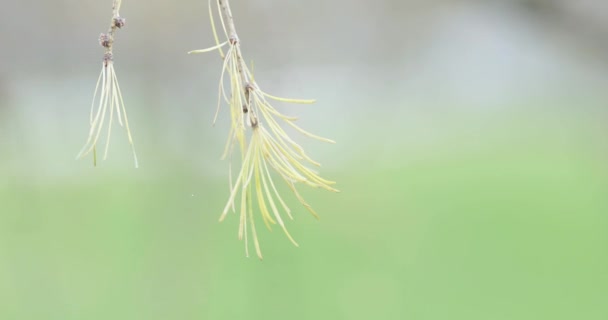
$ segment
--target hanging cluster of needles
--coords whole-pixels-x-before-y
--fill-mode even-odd
[[[273,180],[271,171],[275,172],[286,184],[302,205],[316,217],[316,213],[298,192],[296,188],[297,183],[336,192],[332,185],[336,183],[325,179],[308,166],[320,166],[317,162],[311,159],[297,143],[291,139],[281,125],[285,125],[308,137],[330,143],[334,141],[309,133],[301,128],[294,122],[298,119],[280,113],[271,105],[270,101],[304,104],[314,103],[314,100],[305,100],[282,98],[271,95],[261,90],[244,60],[228,0],[209,0],[209,14],[216,45],[207,49],[195,50],[188,53],[203,53],[217,50],[223,60],[219,85],[219,93],[217,110],[214,119],[214,124],[223,100],[228,105],[231,119],[231,127],[223,158],[231,158],[235,146],[240,151],[241,165],[239,173],[234,178],[230,169],[230,194],[229,199],[220,217],[221,222],[230,211],[238,211],[240,219],[238,236],[245,241],[246,253],[248,257],[248,240],[250,232],[258,258],[262,258],[254,218],[254,204],[257,204],[262,220],[269,229],[272,224],[278,224],[292,243],[297,246],[296,242],[287,230],[281,212],[292,218],[291,211],[281,196]],[[217,10],[225,41],[221,42],[214,19],[214,9],[211,1],[217,3]]]
[[[126,129],[128,140],[132,150],[134,158],[135,167],[138,167],[138,163],[124,103],[122,95],[115,72],[112,54],[114,38],[116,31],[125,25],[125,19],[119,16],[119,12],[122,0],[113,0],[113,13],[112,18],[108,32],[100,35],[99,42],[105,49],[102,65],[102,69],[98,78],[91,107],[90,116],[90,129],[88,139],[77,157],[79,159],[91,153],[93,154],[93,164],[97,165],[97,145],[105,124],[107,122],[105,145],[103,153],[103,160],[107,158],[108,149],[111,136],[113,119],[115,113],[120,125]]]
[[[312,104],[314,100],[291,99],[274,96],[261,90],[244,60],[228,0],[209,0],[209,16],[216,45],[207,49],[195,50],[189,53],[203,53],[217,50],[223,60],[220,78],[217,109],[213,122],[216,122],[222,101],[227,104],[230,112],[231,126],[223,157],[232,160],[234,149],[240,150],[240,170],[235,177],[229,165],[230,196],[219,218],[222,222],[230,211],[239,212],[238,239],[244,239],[246,255],[249,256],[249,237],[253,240],[257,256],[262,259],[254,218],[254,206],[259,210],[263,222],[270,229],[272,224],[278,224],[292,243],[298,245],[286,228],[283,215],[293,219],[290,209],[282,197],[272,176],[278,176],[293,193],[298,200],[314,217],[318,217],[316,213],[295,188],[298,183],[331,191],[338,192],[333,186],[335,182],[324,179],[313,168],[321,165],[308,156],[303,149],[288,135],[283,126],[289,127],[305,136],[325,142],[334,143],[333,141],[307,132],[294,122],[298,119],[283,114],[276,110],[270,102],[281,102],[301,104]],[[101,71],[97,82],[90,113],[90,129],[88,138],[77,159],[92,153],[95,166],[97,162],[97,148],[102,132],[106,133],[103,160],[107,157],[114,115],[125,130],[132,149],[136,168],[138,163],[129,126],[126,110],[114,67],[112,50],[116,31],[124,26],[125,20],[118,15],[122,0],[113,0],[113,13],[109,31],[100,36],[99,42],[105,49]],[[216,27],[212,2],[216,4],[224,41],[220,43],[220,35]]]

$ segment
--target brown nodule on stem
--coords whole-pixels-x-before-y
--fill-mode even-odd
[[[110,48],[112,41],[112,37],[105,33],[101,33],[99,39],[99,41],[100,45],[106,48]]]
[[[124,27],[125,23],[126,23],[126,19],[118,16],[114,18],[114,26],[118,28],[120,28]]]
[[[233,34],[229,39],[229,43],[232,45],[236,45],[239,41],[238,36],[237,38],[236,34]]]
[[[257,127],[259,123],[256,117],[250,117],[250,122],[251,126],[253,129],[257,128]]]
[[[109,63],[113,60],[113,54],[110,52],[106,53],[105,53],[103,58],[104,66],[107,67]]]
[[[249,112],[248,111],[246,107],[249,105],[251,105],[251,94],[250,94],[253,90],[254,89],[252,85],[249,83],[247,83],[244,88],[246,90],[244,91],[245,99],[246,102],[243,106],[243,112],[245,113]]]

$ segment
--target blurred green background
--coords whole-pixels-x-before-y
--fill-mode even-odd
[[[244,257],[243,243],[237,239],[238,218],[232,214],[222,223],[216,222],[228,196],[228,163],[219,159],[228,129],[226,109],[212,127],[220,62],[216,54],[189,56],[184,53],[213,44],[205,1],[145,2],[123,1],[122,13],[128,25],[117,33],[115,60],[141,165],[134,170],[124,132],[115,131],[108,159],[94,169],[90,160],[73,161],[88,133],[88,110],[103,53],[96,40],[109,24],[111,1],[4,2],[0,20],[1,53],[0,86],[0,319],[604,319],[608,318],[608,108],[608,4],[602,1],[318,1],[231,1],[246,58],[255,61],[256,78],[263,89],[275,95],[319,99],[315,106],[279,105],[281,111],[301,117],[302,127],[336,140],[337,145],[326,145],[295,136],[323,166],[321,174],[338,182],[339,194],[301,188],[303,194],[322,217],[318,222],[290,196],[286,197],[295,213],[288,226],[301,247],[293,247],[278,228],[259,231],[265,260]]]

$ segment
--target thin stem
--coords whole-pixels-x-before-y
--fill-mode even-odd
[[[218,0],[222,12],[223,12],[227,27],[228,27],[229,41],[234,48],[235,49],[236,63],[239,75],[240,75],[243,87],[247,87],[250,83],[250,79],[248,79],[247,67],[243,59],[240,45],[240,41],[236,29],[232,13],[230,7],[229,0]],[[260,122],[256,115],[252,112],[249,117],[252,117],[252,122]]]
[[[119,13],[120,7],[122,3],[122,0],[114,0],[112,10],[112,19],[107,34],[108,40],[108,45],[103,47],[106,47],[105,54],[112,53],[112,48],[115,34],[116,30],[124,25],[124,19],[120,18]]]

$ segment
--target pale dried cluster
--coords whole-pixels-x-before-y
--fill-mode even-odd
[[[90,113],[90,129],[88,139],[76,158],[81,158],[93,152],[93,161],[95,166],[97,163],[97,146],[105,124],[107,125],[103,158],[105,160],[107,156],[112,130],[113,119],[115,114],[120,126],[126,129],[128,140],[133,152],[135,167],[138,167],[138,162],[134,147],[124,102],[114,67],[112,51],[115,33],[117,29],[122,28],[125,24],[125,19],[119,16],[119,11],[122,0],[114,0],[113,5],[113,13],[112,18],[108,32],[100,35],[99,42],[101,46],[105,48],[101,71],[97,81]]]
[[[293,219],[290,208],[286,204],[274,183],[271,171],[276,172],[294,194],[302,205],[316,217],[316,213],[298,192],[296,188],[297,183],[337,192],[332,186],[335,182],[324,179],[308,165],[319,166],[319,164],[310,158],[296,142],[292,140],[282,127],[281,123],[286,125],[307,136],[321,141],[333,143],[333,141],[307,132],[295,124],[296,118],[285,115],[279,112],[271,105],[270,101],[307,104],[314,103],[314,100],[305,100],[281,98],[269,94],[261,90],[244,60],[228,0],[209,0],[209,11],[212,28],[216,42],[215,46],[205,49],[192,51],[189,53],[200,53],[218,50],[223,61],[219,85],[219,94],[217,110],[214,123],[223,100],[230,109],[231,129],[223,156],[232,159],[232,151],[236,145],[240,151],[241,167],[238,175],[234,179],[230,169],[230,194],[229,199],[220,217],[221,222],[230,211],[238,211],[240,215],[239,238],[245,240],[246,252],[248,256],[248,235],[250,231],[258,257],[262,258],[253,215],[255,202],[260,212],[263,221],[268,228],[273,224],[279,224],[292,243],[298,245],[287,230],[281,213],[285,213],[289,218]],[[215,25],[212,1],[216,3],[222,29],[221,35],[226,39],[221,42]],[[222,49],[227,46],[226,54]]]

